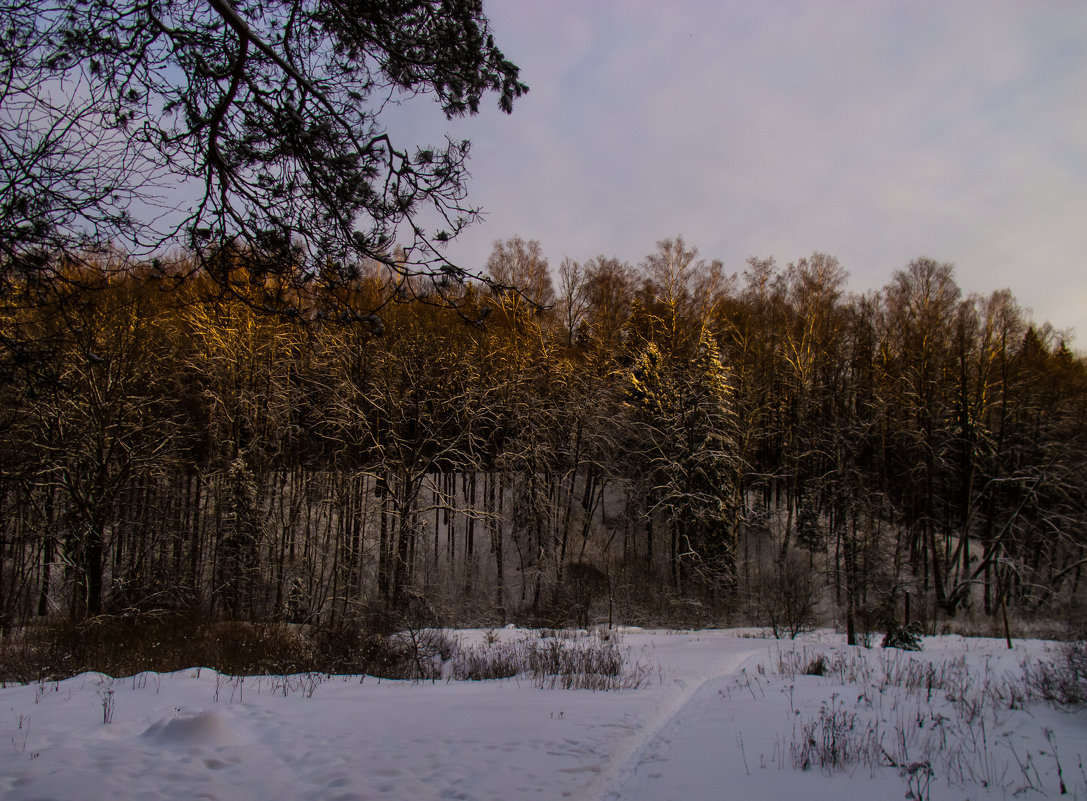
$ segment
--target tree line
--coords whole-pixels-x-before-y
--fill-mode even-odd
[[[453,622],[579,621],[606,615],[628,621],[683,622],[757,613],[782,593],[803,588],[852,629],[883,614],[931,620],[964,614],[1063,614],[1080,600],[1087,527],[1087,373],[1084,362],[1050,326],[1034,324],[1007,290],[964,297],[950,265],[915,259],[875,293],[852,294],[836,258],[818,253],[783,266],[755,258],[733,276],[678,238],[663,241],[637,266],[604,256],[551,268],[538,243],[515,238],[496,243],[483,282],[418,278],[365,264],[324,292],[306,292],[237,252],[212,264],[132,265],[92,259],[61,261],[45,271],[7,273],[0,301],[0,613],[5,624],[137,610],[196,609],[218,618],[323,623],[348,620],[375,608],[417,612]]]

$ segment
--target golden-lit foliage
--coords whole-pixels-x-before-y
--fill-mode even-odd
[[[963,298],[949,266],[919,259],[894,276],[882,292],[851,297],[841,265],[820,253],[781,269],[771,260],[752,260],[742,276],[729,276],[679,239],[663,240],[638,268],[604,256],[559,266],[557,292],[537,242],[498,242],[487,271],[502,289],[465,284],[428,304],[425,285],[362,269],[328,296],[290,286],[236,254],[218,265],[231,280],[215,279],[186,261],[131,267],[90,261],[55,264],[48,280],[8,281],[0,295],[0,501],[0,613],[15,621],[42,614],[84,615],[120,609],[200,606],[216,614],[326,622],[380,604],[482,620],[565,614],[567,566],[592,563],[611,577],[610,602],[633,617],[667,613],[673,597],[695,598],[709,610],[743,610],[768,561],[781,565],[804,549],[850,621],[910,594],[924,613],[950,615],[974,604],[992,615],[1004,604],[1053,609],[1077,599],[1087,528],[1085,453],[1087,382],[1084,364],[1050,328],[1031,324],[1008,291]]]

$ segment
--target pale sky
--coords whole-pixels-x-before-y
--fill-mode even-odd
[[[518,65],[531,89],[507,118],[489,97],[480,116],[447,124],[436,110],[403,110],[392,131],[411,130],[420,142],[438,141],[441,132],[472,140],[470,197],[488,216],[449,247],[448,255],[466,268],[482,267],[496,238],[538,239],[553,268],[565,257],[614,256],[636,265],[655,249],[656,240],[681,235],[707,259],[722,259],[727,272],[742,272],[748,256],[774,257],[781,266],[818,250],[838,256],[855,292],[879,288],[912,259],[923,256],[953,263],[964,294],[1008,287],[1037,321],[1077,331],[1076,349],[1087,343],[1087,3],[1082,0],[824,0],[805,2],[734,0],[486,0],[498,46]]]

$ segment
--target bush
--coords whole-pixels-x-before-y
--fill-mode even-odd
[[[774,669],[778,677],[790,680],[799,675],[810,675],[823,676],[835,668],[838,660],[833,665],[824,653],[810,653],[806,647],[799,650],[791,649],[783,651],[778,648],[777,657],[777,662]]]
[[[581,634],[564,630],[543,632],[539,638],[524,638],[512,643],[492,642],[460,651],[452,659],[446,678],[476,680],[508,678],[524,673],[530,674],[534,686],[544,689],[588,689],[601,691],[638,688],[648,683],[652,672],[648,667],[638,664],[630,664],[624,659],[615,635],[605,630]]]
[[[1087,641],[1079,639],[1062,644],[1055,659],[1035,663],[1025,662],[1023,666],[1025,680],[1031,692],[1037,696],[1051,703],[1062,706],[1077,706],[1087,702]]]
[[[476,681],[511,678],[525,670],[527,663],[527,652],[524,641],[508,643],[496,640],[487,642],[482,645],[463,649],[453,656],[447,676],[449,680],[465,680]]]
[[[441,672],[441,662],[450,658],[456,645],[443,631],[435,629],[409,629],[389,633],[390,621],[380,617],[343,621],[334,626],[311,627],[283,623],[217,622],[201,615],[169,612],[95,617],[79,623],[62,622],[26,629],[7,639],[0,650],[0,680],[28,681],[64,678],[84,672],[98,672],[113,676],[125,676],[147,671],[170,672],[200,665],[231,675],[286,674],[317,671],[327,673],[369,674],[381,677],[411,679],[436,678]]]
[[[60,622],[27,628],[5,643],[0,654],[0,680],[60,679],[84,672],[99,672],[114,676],[133,675],[145,671],[170,672],[194,666],[211,667],[225,673],[250,674],[270,672],[287,673],[309,669],[313,662],[313,648],[303,629],[296,626],[234,622],[215,622],[196,613],[164,612],[154,613],[97,616],[77,623]]]
[[[598,597],[608,594],[610,583],[607,573],[589,562],[574,562],[565,567],[564,588],[568,598],[576,625],[584,628],[589,626],[593,603]]]
[[[862,721],[857,714],[846,709],[845,703],[834,696],[829,703],[822,704],[817,716],[801,724],[799,740],[792,743],[791,750],[794,767],[801,770],[819,768],[828,773],[847,770],[856,765],[879,765],[882,754],[878,724]]]
[[[403,680],[489,680],[529,674],[537,687],[602,690],[635,688],[647,684],[652,672],[645,665],[627,665],[614,632],[563,632],[572,636],[525,637],[512,644],[494,636],[479,646],[467,648],[443,629],[410,627],[388,632],[394,621],[382,616],[340,622],[333,626],[313,627],[291,624],[263,624],[239,622],[215,622],[199,616],[173,613],[99,617],[77,624],[57,624],[24,629],[7,637],[0,648],[0,680],[23,682],[63,679],[83,672],[97,672],[115,677],[207,666],[225,675],[351,674]]]
[[[376,655],[386,637],[366,627],[358,621],[346,622],[342,621],[333,626],[324,626],[313,628],[311,635],[314,652],[314,662],[323,672],[346,674],[366,674],[368,666],[374,662]]]
[[[758,611],[763,623],[769,627],[777,639],[787,636],[794,640],[800,632],[812,627],[815,623],[816,589],[811,572],[798,554],[793,553],[773,569],[761,574],[756,586]]]
[[[828,669],[828,665],[826,657],[822,654],[818,654],[813,659],[809,661],[804,670],[805,675],[826,676]]]
[[[589,636],[572,639],[545,639],[530,643],[528,654],[528,668],[531,673],[534,685],[542,689],[586,689],[597,691],[636,689],[649,683],[652,672],[647,666],[636,664],[630,665],[624,660],[616,636],[605,630],[598,630]]]
[[[395,631],[395,620],[386,615],[376,615],[361,619],[340,621],[335,627],[323,627],[314,630],[311,636],[315,651],[314,668],[322,672],[372,675],[379,678],[413,680],[435,680],[441,676],[442,664],[452,658],[458,649],[456,641],[440,629],[406,627]]]
[[[921,627],[915,623],[899,626],[895,621],[890,621],[887,625],[887,630],[882,643],[882,648],[895,648],[907,651],[919,651],[923,650]]]

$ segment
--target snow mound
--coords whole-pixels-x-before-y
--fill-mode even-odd
[[[237,744],[239,739],[216,713],[210,711],[190,716],[163,719],[150,726],[141,736],[155,744],[165,746],[200,746],[219,747]]]

